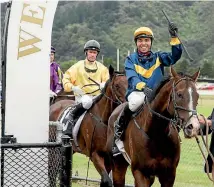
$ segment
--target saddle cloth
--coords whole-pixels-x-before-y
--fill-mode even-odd
[[[75,119],[74,126],[72,129],[72,135],[74,143],[76,147],[79,147],[77,140],[77,136],[80,128],[80,126],[84,117],[87,112],[86,110],[85,112]],[[62,131],[65,131],[66,130],[69,123],[66,122],[69,120],[69,114],[70,112],[73,108],[73,106],[68,106],[62,113],[60,116],[58,121],[62,124]]]
[[[118,149],[122,154],[125,159],[129,164],[130,166],[131,164],[131,160],[125,149],[123,141],[119,139],[116,139],[115,143],[118,148]],[[119,117],[120,118],[125,106],[129,103],[124,103],[120,105],[122,108],[123,106],[123,108],[118,116],[116,121],[114,123],[114,130],[115,128],[115,124],[116,126],[119,121]]]
[[[116,140],[115,143],[119,150],[122,154],[126,160],[129,164],[130,166],[131,164],[131,160],[124,147],[124,144],[122,140]],[[134,118],[142,112],[144,108],[145,104],[144,102],[136,111],[132,113],[132,118]],[[115,128],[116,123],[120,122],[119,121],[119,117],[120,119],[121,113],[124,111],[121,111],[119,115],[118,116],[118,117],[114,124],[114,130]],[[125,106],[125,105],[129,103],[122,103],[124,104],[121,104]],[[130,122],[129,120],[128,123]]]

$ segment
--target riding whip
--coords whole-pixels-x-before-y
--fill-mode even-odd
[[[189,54],[185,46],[178,35],[179,34],[175,31],[174,31],[176,36],[179,40],[183,48],[186,53],[188,58],[189,58],[190,62],[193,62],[194,61]],[[171,22],[166,14],[164,10],[162,10],[163,13],[169,24],[171,23]]]

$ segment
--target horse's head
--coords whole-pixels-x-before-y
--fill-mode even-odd
[[[169,113],[173,116],[175,116],[175,119],[179,121],[179,125],[183,130],[186,138],[190,138],[196,136],[200,127],[200,125],[197,116],[196,107],[198,102],[199,94],[197,93],[196,84],[197,79],[199,75],[200,71],[198,71],[193,75],[192,76],[182,75],[178,74],[171,66],[171,73],[172,77],[171,81],[170,92],[168,100],[168,104],[167,109]]]
[[[128,83],[125,75],[122,73],[114,71],[114,69],[110,64],[109,68],[109,72],[110,78],[107,82],[105,88],[105,95],[109,97],[109,99],[113,101],[113,103],[121,104],[121,103],[125,102],[125,96],[126,90],[128,86]]]

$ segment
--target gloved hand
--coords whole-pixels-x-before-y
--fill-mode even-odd
[[[152,99],[153,101],[153,90],[148,87],[144,87],[146,88],[143,88],[143,91],[145,95],[148,99],[148,100],[150,103]]]
[[[78,86],[73,86],[72,89],[73,92],[78,95],[84,95],[85,94],[83,90]]]
[[[93,102],[92,96],[87,95],[83,95],[80,100],[84,109],[88,109],[87,110],[92,106]]]
[[[101,82],[103,83],[100,83],[100,89],[102,90],[105,86],[105,82]]]
[[[170,22],[168,26],[169,34],[170,32],[171,37],[176,37],[177,35],[178,29],[176,25],[177,24],[175,24],[172,22]]]
[[[57,96],[57,94],[51,90],[49,92],[49,97],[53,97]]]

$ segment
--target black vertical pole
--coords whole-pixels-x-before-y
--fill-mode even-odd
[[[4,28],[2,40],[1,45],[2,57],[1,61],[2,69],[2,99],[1,116],[2,121],[1,126],[1,138],[3,139],[5,135],[5,114],[6,90],[6,63],[7,45],[7,40],[8,28],[10,13],[11,9],[12,1],[11,1],[7,3],[7,7],[5,17]],[[1,149],[1,186],[3,187],[4,183],[4,149]]]
[[[72,152],[72,148],[71,139],[70,137],[66,135],[62,135],[61,140],[62,138],[62,156],[61,165],[60,182],[60,187],[71,187],[72,185]]]

